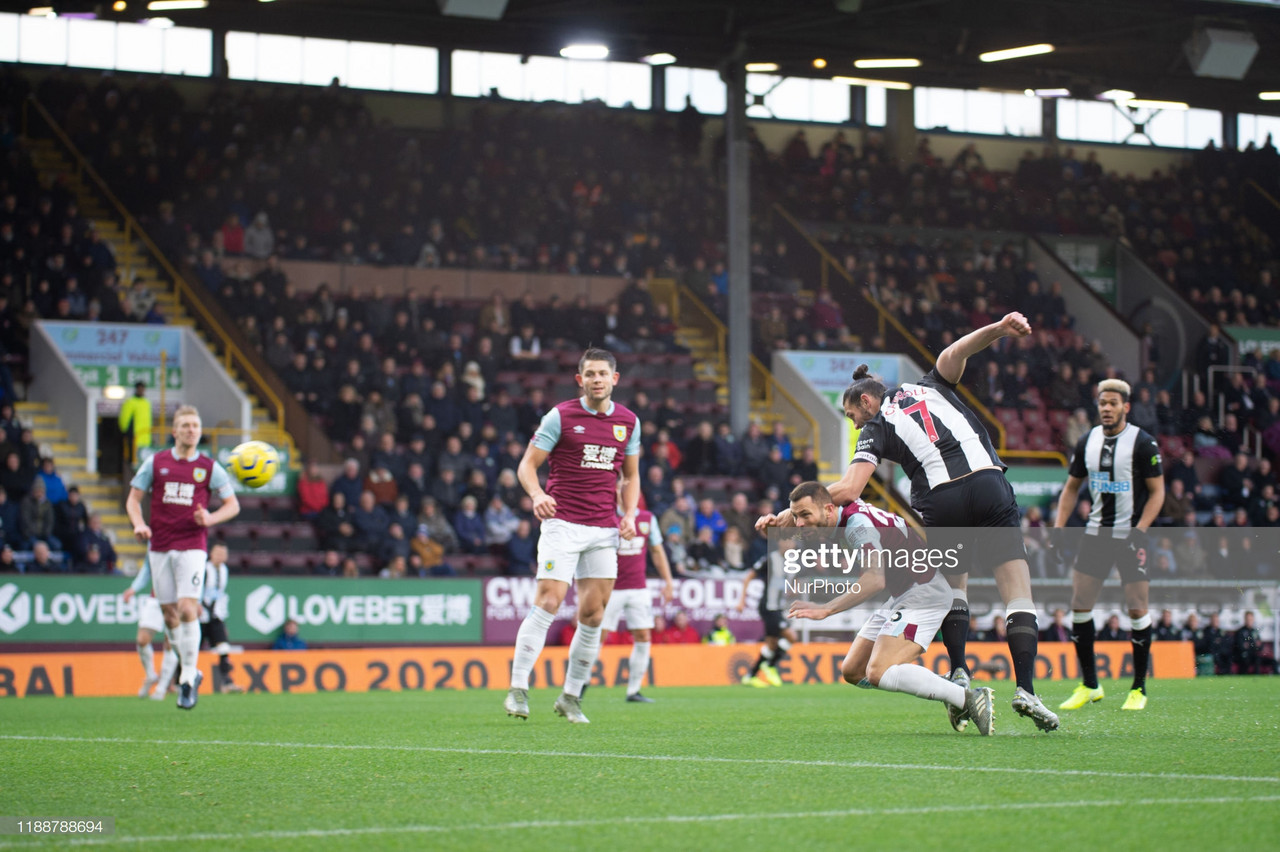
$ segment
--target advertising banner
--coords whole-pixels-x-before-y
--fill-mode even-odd
[[[671,604],[663,606],[661,602],[662,580],[649,578],[648,587],[655,613],[662,614],[670,624],[677,611],[684,611],[701,635],[705,635],[717,614],[728,614],[731,633],[740,638],[755,639],[762,635],[762,626],[758,611],[759,598],[763,591],[763,582],[757,578],[748,585],[746,605],[741,613],[736,611],[742,590],[742,579],[722,578],[678,578],[674,580],[675,593]],[[519,626],[533,605],[536,589],[536,579],[531,577],[495,577],[484,580],[484,620],[483,641],[487,644],[504,645],[514,642]],[[556,644],[559,632],[565,624],[572,624],[576,610],[576,592],[571,587],[556,617],[557,621],[548,637],[548,644]]]
[[[325,578],[233,577],[230,586],[230,612],[227,625],[231,641],[256,643],[272,641],[288,618],[298,622],[301,637],[312,643],[478,643],[482,640],[481,581],[468,579],[400,580]],[[74,575],[16,575],[0,583],[0,643],[30,642],[129,642],[136,636],[137,599],[126,603],[121,595],[128,586],[127,578]]]
[[[165,356],[166,386],[172,390],[182,389],[181,328],[146,324],[96,323],[45,321],[44,325],[57,348],[64,354],[87,387],[98,388],[113,385],[130,387],[140,380],[153,388],[158,386],[162,352]]]
[[[439,647],[249,652],[232,656],[232,679],[251,693],[284,693],[508,689],[512,649],[489,647]],[[141,674],[137,655],[131,651],[92,653],[41,653],[0,655],[0,698],[35,696],[136,696]],[[726,646],[654,644],[646,684],[655,687],[737,685],[756,659],[758,646],[753,642]],[[843,643],[793,644],[789,657],[776,666],[785,684],[843,684],[839,669],[847,648]],[[1156,678],[1187,678],[1195,676],[1191,642],[1157,642],[1152,645],[1150,676]],[[1040,643],[1035,672],[1036,680],[1076,681],[1081,677],[1071,643]],[[969,643],[970,666],[986,665],[975,681],[1009,681],[1013,675],[1007,645],[1000,643]],[[604,646],[589,683],[602,687],[625,686],[629,673],[629,646]],[[1101,679],[1132,677],[1131,645],[1127,642],[1097,643],[1098,674]],[[539,658],[530,681],[532,688],[562,687],[568,648],[548,646]],[[949,670],[949,659],[939,642],[920,661],[938,674]],[[211,691],[220,684],[215,656],[202,654],[200,663]]]
[[[1265,361],[1273,349],[1280,349],[1280,330],[1272,328],[1249,326],[1233,326],[1224,326],[1223,330],[1238,344],[1238,352],[1242,355],[1255,349],[1259,357]]]

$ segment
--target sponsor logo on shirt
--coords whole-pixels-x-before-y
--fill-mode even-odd
[[[182,483],[170,481],[164,483],[164,489],[162,497],[162,503],[189,506],[193,505],[195,487],[194,483]]]
[[[617,447],[606,447],[595,444],[583,444],[583,456],[580,467],[601,470],[613,470]]]
[[[1131,483],[1127,481],[1111,481],[1111,477],[1109,473],[1099,472],[1090,475],[1089,484],[1090,491],[1095,494],[1106,493],[1116,493],[1129,492],[1131,489]]]

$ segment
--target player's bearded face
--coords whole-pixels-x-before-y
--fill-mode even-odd
[[[848,403],[845,407],[845,414],[859,429],[863,426],[878,413],[879,405],[878,401],[874,403],[868,402],[869,398],[865,393],[856,402]]]
[[[1110,392],[1099,395],[1098,409],[1101,422],[1105,425],[1114,425],[1123,420],[1127,412],[1127,405],[1119,394]]]

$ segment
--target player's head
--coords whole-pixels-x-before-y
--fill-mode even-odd
[[[172,432],[176,447],[187,452],[198,444],[202,433],[202,424],[198,410],[192,405],[182,405],[174,412]]]
[[[869,365],[861,364],[853,371],[851,384],[844,391],[842,404],[846,416],[860,428],[879,413],[881,402],[886,390],[884,383],[871,375]]]
[[[827,489],[817,481],[806,481],[793,488],[789,496],[792,519],[797,527],[828,527],[835,526],[839,518],[839,511]]]
[[[606,350],[597,348],[589,348],[584,353],[579,363],[578,373],[575,378],[584,391],[589,402],[600,402],[609,399],[619,377],[615,355]]]
[[[209,560],[215,564],[219,565],[226,562],[228,557],[228,548],[226,544],[222,543],[214,543],[209,550]]]
[[[1106,379],[1098,383],[1097,405],[1100,421],[1105,431],[1113,431],[1125,427],[1130,406],[1131,389],[1127,382],[1117,379]]]

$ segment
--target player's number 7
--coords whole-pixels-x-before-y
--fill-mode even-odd
[[[931,443],[939,441],[939,436],[929,412],[925,401],[922,400],[912,405],[902,409],[903,413],[909,416],[919,412],[920,416],[919,420]]]

